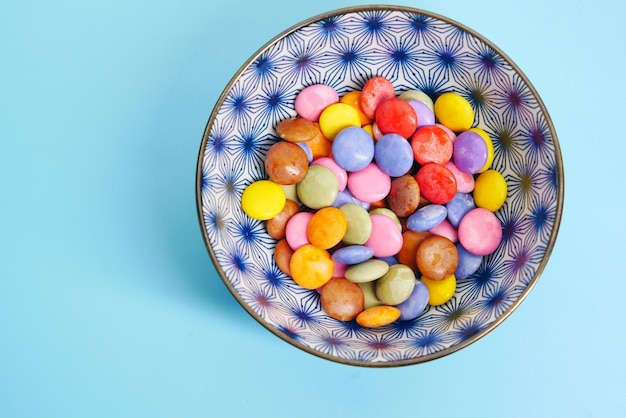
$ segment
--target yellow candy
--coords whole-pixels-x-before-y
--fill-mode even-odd
[[[485,141],[487,146],[488,153],[487,160],[485,164],[478,172],[479,173],[485,172],[490,167],[493,162],[495,156],[494,151],[493,142],[489,136],[483,129],[475,127],[468,130],[479,134]]]
[[[507,195],[507,183],[501,173],[495,170],[487,170],[479,175],[476,180],[473,195],[476,206],[486,209],[492,212],[497,211],[505,202]]]
[[[359,114],[355,108],[345,103],[337,103],[327,106],[320,115],[319,126],[324,136],[328,139],[332,141],[339,132],[344,129],[351,126],[361,127],[361,120]]]
[[[246,214],[252,218],[259,220],[267,220],[273,218],[279,214],[285,206],[286,198],[284,190],[277,184],[269,180],[260,180],[250,184],[244,191],[242,197],[242,208]]]
[[[444,304],[452,298],[456,289],[456,278],[454,274],[442,280],[432,280],[422,276],[421,281],[427,286],[429,293],[429,297],[428,304],[432,306],[438,306]]]
[[[370,124],[366,125],[365,125],[361,128],[364,129],[374,140],[373,126]]]
[[[459,132],[467,130],[471,127],[474,121],[474,111],[471,105],[467,100],[457,93],[451,92],[447,92],[439,96],[434,103],[434,112],[436,117],[439,122],[450,129],[455,132]]]

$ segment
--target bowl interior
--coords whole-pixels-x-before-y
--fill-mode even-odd
[[[562,213],[563,191],[563,169],[557,137],[546,109],[530,82],[502,51],[474,31],[444,17],[417,9],[372,6],[339,10],[315,17],[291,28],[267,43],[243,65],[222,93],[209,119],[200,150],[197,179],[197,202],[202,232],[215,267],[234,297],[258,321],[282,339],[310,353],[337,362],[365,366],[394,366],[418,363],[447,355],[476,341],[501,323],[521,302],[541,274],[555,242]],[[240,206],[242,191],[252,182],[266,177],[263,160],[268,148],[278,140],[273,127],[280,121],[296,115],[293,104],[296,94],[307,85],[324,82],[342,93],[359,89],[374,75],[387,76],[399,93],[408,89],[420,89],[434,98],[446,91],[456,91],[468,99],[475,109],[475,124],[492,136],[495,152],[493,167],[503,174],[509,186],[505,205],[496,214],[503,226],[503,242],[495,253],[485,258],[479,270],[470,278],[459,280],[454,298],[444,305],[430,308],[415,320],[397,323],[378,329],[365,329],[353,322],[338,322],[322,312],[317,292],[302,289],[278,269],[273,260],[274,240],[268,236],[263,223],[246,217]]]

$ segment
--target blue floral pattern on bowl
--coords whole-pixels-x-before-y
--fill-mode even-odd
[[[302,22],[271,40],[245,63],[223,92],[209,120],[200,149],[197,179],[197,202],[202,232],[215,268],[239,303],[259,322],[282,339],[310,353],[337,362],[362,366],[400,366],[428,361],[457,351],[484,336],[510,315],[530,291],[546,265],[556,239],[562,211],[564,187],[562,160],[556,134],[546,109],[530,82],[509,58],[481,35],[447,18],[417,9],[386,6],[367,6],[334,11]],[[341,322],[328,317],[321,309],[318,292],[302,289],[278,269],[273,260],[274,240],[268,236],[263,223],[246,217],[240,206],[241,193],[250,182],[266,178],[263,161],[268,148],[278,140],[273,127],[281,120],[295,116],[294,98],[301,89],[316,82],[331,85],[341,94],[361,88],[368,79],[380,74],[392,81],[398,93],[408,89],[421,89],[434,99],[443,92],[455,91],[467,98],[475,109],[475,124],[492,136],[495,152],[493,167],[503,174],[509,187],[506,203],[496,214],[503,226],[503,242],[495,253],[485,258],[479,270],[468,279],[459,280],[455,296],[446,305],[430,307],[415,321],[400,321],[376,330],[360,327],[355,321]]]

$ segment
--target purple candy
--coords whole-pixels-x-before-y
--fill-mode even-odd
[[[360,171],[369,165],[372,161],[374,157],[374,141],[368,132],[361,128],[352,126],[341,130],[336,136],[332,143],[332,154],[335,161],[340,167],[349,172]]]
[[[347,188],[345,190],[339,191],[335,200],[331,206],[337,208],[339,208],[345,204],[356,204],[362,207],[369,212],[370,204],[362,201],[356,198],[351,194]]]
[[[447,217],[451,224],[457,229],[462,219],[468,212],[476,207],[471,193],[465,193],[457,192],[452,200],[446,204],[447,212]]]
[[[453,155],[454,163],[460,171],[471,174],[476,174],[482,169],[487,161],[488,155],[488,150],[486,142],[478,133],[471,131],[466,131],[457,136],[457,137],[453,144]]]
[[[445,206],[437,204],[430,204],[419,209],[411,214],[407,219],[406,224],[408,229],[412,231],[419,232],[428,231],[441,223],[447,217],[447,210]]]
[[[459,243],[456,244],[458,255],[458,263],[457,268],[454,274],[457,280],[465,279],[465,278],[469,277],[477,271],[481,264],[483,259],[483,256],[473,254],[468,251]]]
[[[311,149],[309,145],[304,142],[296,142],[296,144],[302,148],[305,152],[307,156],[309,164],[313,161],[313,154]]]
[[[418,117],[418,123],[417,127],[428,126],[435,124],[435,117],[433,112],[430,107],[423,102],[418,100],[406,100],[413,108]]]
[[[410,171],[414,161],[413,151],[409,142],[399,134],[391,133],[383,136],[376,142],[375,149],[375,159],[377,164],[381,171],[390,176],[395,177],[399,177]]]
[[[377,259],[378,259],[385,262],[390,266],[397,265],[395,264],[399,264],[399,263],[398,259],[394,256],[389,256],[385,257],[377,257]]]
[[[419,280],[417,280],[414,288],[408,299],[394,307],[400,310],[401,314],[399,318],[401,320],[412,320],[423,314],[429,299],[429,291],[425,284]]]
[[[373,256],[374,252],[372,248],[366,246],[360,245],[351,245],[339,249],[334,252],[331,258],[336,262],[349,265],[357,264],[365,261],[369,259]]]

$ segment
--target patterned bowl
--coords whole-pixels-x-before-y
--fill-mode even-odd
[[[197,209],[204,239],[215,268],[234,297],[256,320],[281,339],[309,353],[344,364],[379,367],[416,364],[442,357],[472,344],[502,323],[528,294],[545,267],[556,240],[563,208],[564,176],[558,138],[543,102],[524,74],[501,50],[476,32],[448,18],[412,8],[389,6],[363,6],[329,12],[301,22],[268,42],[245,63],[227,85],[210,116],[200,148],[197,169]],[[295,115],[294,98],[301,89],[316,82],[331,85],[341,94],[361,88],[368,79],[379,74],[392,81],[398,92],[418,88],[434,98],[445,91],[456,91],[468,99],[475,109],[475,125],[485,130],[493,139],[495,154],[493,166],[505,176],[509,190],[505,205],[496,213],[503,226],[503,242],[495,253],[485,258],[477,273],[458,282],[455,297],[442,306],[430,307],[416,320],[399,322],[377,329],[362,328],[355,321],[341,322],[328,317],[321,308],[318,293],[301,288],[279,270],[272,259],[275,241],[268,236],[263,223],[245,216],[240,206],[241,193],[249,183],[266,177],[263,157],[277,138],[273,127],[281,120]]]

